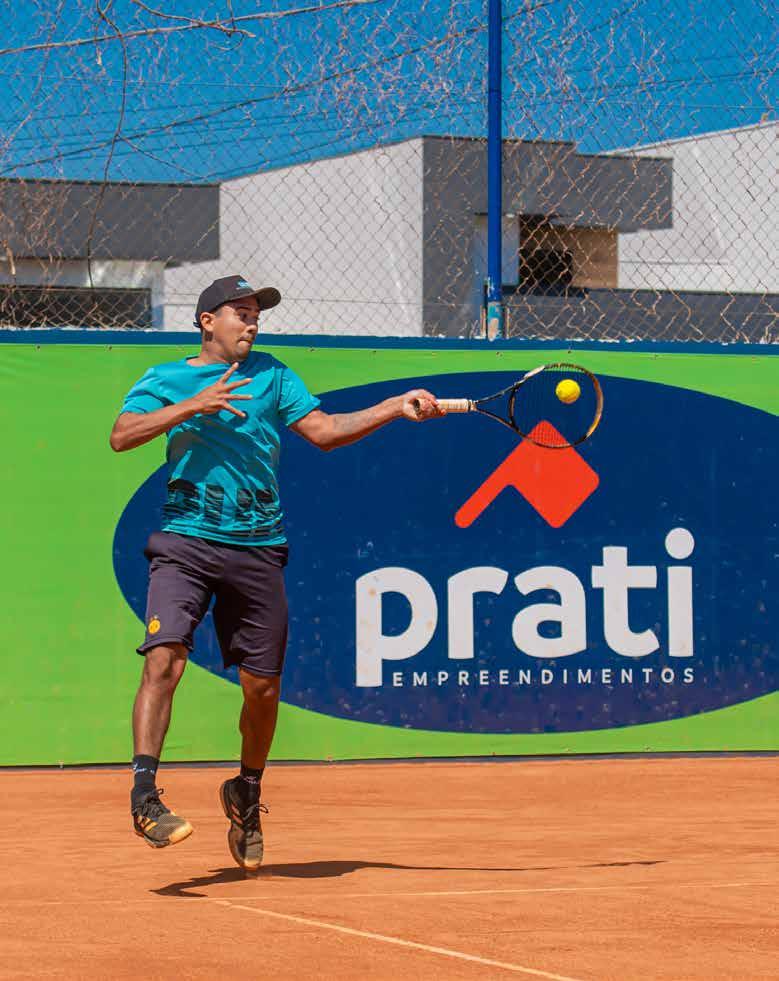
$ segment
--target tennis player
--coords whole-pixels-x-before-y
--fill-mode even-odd
[[[172,700],[193,646],[193,634],[215,596],[214,621],[225,667],[237,664],[243,696],[239,725],[242,738],[240,773],[220,786],[220,801],[230,824],[227,841],[236,864],[250,871],[260,867],[263,853],[261,782],[275,728],[287,634],[287,606],[283,574],[288,555],[277,481],[281,426],[287,426],[324,451],[350,444],[401,417],[416,422],[443,414],[429,391],[415,390],[354,413],[327,414],[294,372],[267,353],[252,350],[258,331],[258,313],[280,303],[280,293],[272,286],[256,290],[240,275],[215,280],[199,297],[195,323],[202,336],[198,355],[151,368],[128,393],[110,436],[110,446],[117,452],[133,449],[167,433],[168,482],[162,529],[150,536],[145,552],[150,564],[145,637],[137,652],[146,657],[133,711],[134,752],[131,809],[135,833],[157,849],[181,841],[193,832],[189,822],[166,807],[156,786],[156,773],[171,715]]]

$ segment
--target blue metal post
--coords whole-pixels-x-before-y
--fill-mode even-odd
[[[502,100],[502,0],[488,0],[488,215],[487,220],[488,254],[487,287],[486,293],[487,307],[486,313],[487,335],[490,339],[501,338],[504,333],[504,318],[502,288]]]

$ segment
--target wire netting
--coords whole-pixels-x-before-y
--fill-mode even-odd
[[[33,0],[0,11],[3,124],[0,140],[0,327],[190,328],[198,294],[213,278],[234,273],[281,290],[284,302],[267,315],[263,329],[274,332],[387,336],[482,336],[487,244],[487,0],[334,0],[316,3],[179,0]],[[534,338],[771,341],[777,338],[776,18],[771,0],[603,0],[503,0],[503,278],[509,336]]]

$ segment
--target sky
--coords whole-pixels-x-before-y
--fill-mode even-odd
[[[0,177],[179,182],[212,182],[424,134],[486,136],[487,0],[327,0],[251,2],[247,0],[104,0],[100,17],[94,0],[36,0],[24,5],[4,5],[0,17]],[[774,4],[768,0],[612,0],[503,0],[503,119],[506,138],[574,141],[582,152],[601,152],[776,119],[778,32]],[[234,17],[233,33],[201,24],[214,18],[224,26]]]

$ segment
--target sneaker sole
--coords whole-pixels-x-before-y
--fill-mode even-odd
[[[190,836],[194,830],[188,822],[181,827],[172,833],[166,840],[162,841],[155,840],[149,837],[141,831],[135,828],[133,829],[135,834],[143,839],[150,847],[157,848],[162,848],[179,842]]]
[[[237,846],[235,840],[235,836],[240,833],[240,829],[234,829],[227,799],[224,790],[225,784],[222,784],[219,789],[219,798],[224,813],[231,825],[227,835],[228,844],[231,855],[238,866],[243,869],[249,872],[255,872],[259,870],[261,866],[264,853],[264,842],[261,846],[261,852],[259,860],[255,863],[247,863],[237,850]]]

